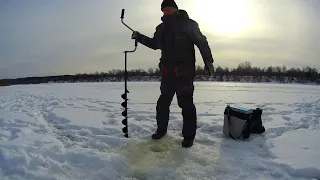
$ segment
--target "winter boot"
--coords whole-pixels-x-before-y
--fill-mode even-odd
[[[194,145],[193,144],[194,139],[192,138],[184,138],[184,140],[182,142],[182,147],[188,148]]]
[[[152,135],[152,139],[160,139],[166,135],[168,133],[166,132],[157,132]]]

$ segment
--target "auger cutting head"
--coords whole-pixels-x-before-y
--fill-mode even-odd
[[[128,131],[127,120],[127,116],[122,122],[123,126],[124,124],[125,126],[122,130],[125,135],[124,135],[127,139],[128,137]]]

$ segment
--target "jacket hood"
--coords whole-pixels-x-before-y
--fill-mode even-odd
[[[179,17],[182,19],[189,19],[189,15],[188,15],[187,11],[183,10],[184,9],[179,9],[178,13],[179,11]]]
[[[175,14],[167,16],[162,16],[161,19],[162,21],[166,21],[176,19],[185,20],[189,19],[189,15],[188,14],[185,10],[181,9],[179,9]]]

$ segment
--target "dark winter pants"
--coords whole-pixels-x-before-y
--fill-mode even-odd
[[[192,77],[174,78],[176,77],[163,77],[161,81],[161,85],[160,90],[161,90],[161,94],[157,102],[157,112],[156,116],[158,129],[156,130],[159,132],[166,132],[168,124],[169,119],[170,107],[174,95],[176,94],[179,107],[182,109],[183,123],[182,132],[183,136],[189,138],[194,139],[196,134],[197,125],[197,121],[196,108],[193,101],[194,86]]]

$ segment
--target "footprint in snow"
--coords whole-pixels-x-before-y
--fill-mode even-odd
[[[275,108],[270,107],[266,107],[262,110],[267,111],[272,111],[272,112],[276,110]]]
[[[282,116],[283,119],[287,121],[290,121],[292,118],[288,116]]]
[[[108,113],[107,118],[113,119],[111,118],[116,118],[116,115],[114,114],[109,114]]]
[[[106,126],[107,125],[119,125],[120,120],[119,119],[111,118],[106,121],[101,121],[102,125]]]
[[[279,112],[280,115],[284,115],[284,116],[293,114],[295,112],[291,111],[283,111]]]
[[[101,108],[100,110],[103,112],[111,112],[113,111],[107,108]]]
[[[203,113],[202,114],[198,114],[199,117],[214,116],[220,116],[217,114]]]
[[[148,118],[152,120],[155,120],[156,119],[156,115],[149,115]]]

